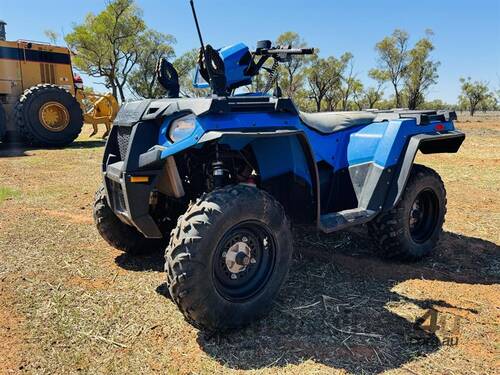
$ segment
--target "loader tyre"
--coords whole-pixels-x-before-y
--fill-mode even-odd
[[[442,180],[437,172],[430,168],[416,164],[412,168],[406,187],[398,204],[388,212],[381,214],[369,224],[369,230],[377,246],[377,252],[382,258],[413,261],[418,260],[429,254],[436,246],[442,232],[446,211],[446,191]]]
[[[0,142],[1,142],[5,141],[6,133],[6,113],[1,103],[0,106]]]
[[[176,227],[172,232],[165,256],[166,260],[165,268],[170,295],[184,315],[187,321],[196,327],[210,332],[225,331],[242,327],[264,315],[271,309],[273,300],[278,293],[286,277],[290,265],[293,245],[290,227],[283,208],[271,195],[254,187],[242,185],[233,185],[206,194],[189,207],[185,214],[180,217]]]
[[[15,114],[16,124],[22,137],[27,144],[35,146],[61,147],[72,143],[77,137],[81,131],[83,124],[83,113],[79,103],[71,93],[63,88],[52,84],[40,84],[26,90],[20,98],[15,109]]]
[[[102,186],[96,191],[93,209],[93,216],[95,224],[100,235],[108,244],[117,249],[132,255],[141,255],[163,250],[166,245],[166,240],[160,239],[149,239],[145,237],[135,228],[124,223],[117,217],[109,206],[106,197],[104,186]]]

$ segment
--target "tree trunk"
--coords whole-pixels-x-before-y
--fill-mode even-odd
[[[118,98],[117,93],[118,95],[116,83],[115,82],[114,77],[110,76],[108,77],[110,88],[111,86],[113,96],[116,98]]]
[[[125,97],[123,89],[124,83],[122,84],[117,83],[116,85],[117,85],[118,90],[120,97],[120,99],[121,103],[125,102]]]
[[[411,110],[415,110],[416,108],[417,97],[411,94],[410,93],[408,100],[408,108]]]
[[[396,84],[393,84],[395,93],[396,105],[397,108],[401,108],[401,104],[400,95],[398,88]]]
[[[316,106],[317,112],[321,112],[321,106],[324,96],[325,95],[319,95],[317,99],[315,100],[316,102]]]
[[[112,88],[112,92],[114,97],[117,98],[117,89],[115,84],[114,86],[114,82],[111,86]]]

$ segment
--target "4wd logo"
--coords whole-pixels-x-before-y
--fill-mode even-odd
[[[458,345],[460,332],[461,320],[461,316],[455,316],[451,322],[445,314],[439,314],[435,309],[428,309],[424,315],[416,320],[416,324],[422,329],[429,333],[435,334],[433,333],[439,332],[443,335],[442,344],[449,346],[454,346]]]

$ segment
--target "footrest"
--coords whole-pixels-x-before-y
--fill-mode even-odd
[[[372,210],[356,209],[351,209],[338,212],[321,215],[320,220],[320,230],[326,233],[329,233],[347,228],[351,226],[362,224],[372,219],[378,212]]]

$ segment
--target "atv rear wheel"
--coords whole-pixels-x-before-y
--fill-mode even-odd
[[[167,282],[171,296],[189,322],[199,328],[211,331],[222,331],[238,328],[248,324],[269,311],[276,296],[287,275],[292,255],[292,238],[288,222],[283,207],[271,196],[262,190],[242,185],[236,185],[217,190],[203,196],[180,217],[177,224],[170,237],[170,243],[166,250],[166,264]]]
[[[40,84],[29,89],[24,92],[15,108],[15,116],[18,129],[24,139],[29,145],[58,147],[68,145],[76,139],[82,129],[83,123],[83,114],[80,105],[74,96],[68,91],[61,87],[50,84]]]
[[[369,228],[378,248],[378,254],[385,258],[404,260],[417,260],[429,254],[435,247],[441,234],[446,212],[446,193],[444,185],[437,172],[425,166],[415,164],[412,168],[407,184],[400,201],[396,206],[388,212],[380,215],[369,224]]]
[[[133,255],[138,255],[163,250],[166,245],[167,240],[161,239],[149,239],[145,237],[135,228],[124,223],[117,217],[109,206],[106,197],[104,185],[96,191],[93,209],[93,217],[98,231],[102,238],[110,245],[117,249]]]

